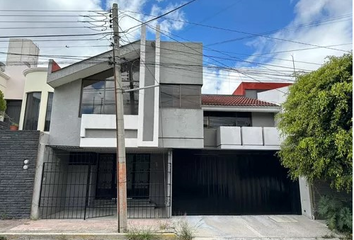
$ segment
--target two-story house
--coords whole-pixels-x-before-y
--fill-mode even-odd
[[[275,154],[281,143],[274,116],[281,109],[278,105],[242,96],[202,95],[203,75],[202,43],[185,43],[160,41],[159,32],[154,41],[147,41],[143,26],[141,40],[122,46],[120,52],[123,89],[145,88],[138,91],[124,92],[124,121],[127,170],[128,218],[164,218],[176,215],[228,215],[251,214],[301,214],[303,208],[301,186],[287,178],[287,170],[281,166]],[[87,218],[116,215],[116,160],[115,109],[112,61],[112,50],[60,69],[52,60],[49,66],[47,82],[54,90],[49,137],[38,163],[32,210],[32,217],[49,218]]]

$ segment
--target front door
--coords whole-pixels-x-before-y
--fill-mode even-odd
[[[126,158],[127,176],[127,197],[133,199],[146,199],[149,197],[150,163],[150,154],[127,154]],[[109,199],[116,198],[117,191],[116,174],[116,154],[100,154],[98,163],[97,180],[96,199]]]

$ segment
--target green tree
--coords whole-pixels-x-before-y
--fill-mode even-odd
[[[352,54],[346,54],[341,57],[329,57],[329,61],[317,70],[297,77],[295,84],[290,87],[288,97],[286,101],[283,105],[283,112],[278,115],[279,119],[279,127],[285,139],[282,144],[279,154],[282,165],[289,169],[290,176],[294,179],[300,176],[305,176],[310,182],[317,179],[327,180],[331,183],[331,187],[340,190],[350,191],[352,187]]]
[[[4,98],[4,96],[1,90],[0,91],[0,113],[5,111],[6,109],[6,102]]]

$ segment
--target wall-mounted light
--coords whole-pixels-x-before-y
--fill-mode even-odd
[[[25,170],[27,170],[29,166],[28,167],[29,161],[30,160],[26,159],[22,162],[24,163],[23,168]]]

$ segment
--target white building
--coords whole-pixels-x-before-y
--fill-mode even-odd
[[[4,121],[10,124],[18,124],[20,130],[35,130],[48,131],[50,123],[51,102],[53,90],[46,82],[47,76],[47,68],[41,68],[37,67],[39,53],[39,49],[31,40],[23,39],[10,39],[8,49],[6,64],[1,63],[0,74],[0,90],[4,93],[4,97],[7,103],[6,115]]]

